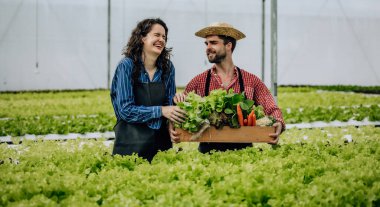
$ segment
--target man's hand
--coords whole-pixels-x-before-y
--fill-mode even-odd
[[[175,131],[174,126],[174,125],[170,120],[169,122],[169,132],[172,143],[179,143],[180,141],[180,137],[178,136],[182,133]]]
[[[161,107],[162,111],[162,115],[168,119],[169,120],[176,123],[181,123],[185,121],[186,117],[186,112],[178,107],[179,106],[163,106]]]
[[[275,127],[275,133],[272,133],[268,135],[273,138],[274,138],[274,140],[269,142],[269,144],[273,144],[274,145],[278,143],[280,136],[280,135],[282,131],[282,126],[281,122],[277,122],[273,124],[273,127]]]
[[[181,103],[179,102],[184,102],[186,97],[187,96],[183,93],[176,93],[174,97],[173,96],[173,100],[174,104]]]

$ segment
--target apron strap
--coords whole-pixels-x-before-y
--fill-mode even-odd
[[[208,96],[209,94],[210,79],[211,77],[211,69],[209,69],[206,77],[205,88],[205,96]]]
[[[205,85],[205,96],[208,96],[209,94],[209,90],[211,75],[211,69],[209,69],[207,73]],[[239,67],[237,67],[238,74],[239,78],[240,92],[241,94],[244,90],[244,82],[242,76],[241,71]]]
[[[241,94],[244,90],[245,92],[244,87],[244,81],[243,80],[241,71],[239,67],[237,67],[237,69],[239,77],[240,91]]]

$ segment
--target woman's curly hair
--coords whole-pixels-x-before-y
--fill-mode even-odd
[[[168,33],[168,28],[165,23],[159,17],[154,19],[145,19],[138,23],[135,29],[132,31],[131,36],[127,44],[124,48],[122,54],[132,59],[134,64],[133,69],[132,76],[132,80],[135,84],[137,82],[140,74],[144,67],[141,60],[141,56],[143,52],[143,44],[142,39],[151,31],[153,24],[159,24],[164,27],[166,35],[165,40],[167,43]],[[156,66],[162,68],[163,72],[163,80],[168,76],[170,68],[170,57],[172,48],[163,47],[165,48],[163,50],[157,59]]]

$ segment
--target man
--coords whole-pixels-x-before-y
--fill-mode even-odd
[[[243,33],[226,23],[215,23],[196,32],[195,35],[199,37],[205,38],[206,52],[209,62],[214,64],[211,68],[193,78],[186,86],[184,94],[177,94],[174,99],[174,103],[184,101],[186,93],[193,91],[201,96],[207,96],[209,91],[222,88],[226,90],[233,89],[235,93],[240,93],[244,91],[247,98],[253,100],[256,105],[262,105],[266,114],[275,117],[277,121],[273,126],[276,128],[275,133],[269,135],[275,139],[269,144],[277,144],[279,140],[280,135],[285,128],[285,124],[282,115],[281,111],[277,106],[270,92],[263,82],[256,76],[234,65],[232,55],[236,45],[236,41],[246,37]],[[217,150],[221,151],[239,149],[252,146],[252,143],[200,143],[199,149],[202,153],[206,153],[212,150]],[[179,142],[179,133],[171,126],[169,130],[173,142]]]

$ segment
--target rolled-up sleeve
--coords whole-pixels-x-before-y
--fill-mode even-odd
[[[272,116],[278,121],[282,124],[282,130],[284,131],[286,127],[280,108],[277,106],[273,97],[269,90],[265,85],[264,83],[257,79],[255,82],[254,91],[254,101],[259,105],[263,105],[265,114]]]

